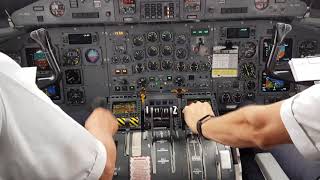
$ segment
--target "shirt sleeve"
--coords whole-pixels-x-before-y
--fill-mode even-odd
[[[100,178],[105,167],[107,157],[107,153],[104,145],[85,129],[64,112],[61,108],[53,103],[48,96],[38,89],[34,81],[35,69],[23,69],[10,58],[0,53],[0,158],[0,162],[7,166],[0,166],[0,179],[25,179],[26,176],[29,179],[43,179],[76,180],[80,179],[87,180],[96,180]]]
[[[1,93],[0,95],[0,137],[1,135],[2,126],[4,119],[4,108],[1,96]]]
[[[308,159],[313,160],[320,160],[320,118],[319,114],[320,110],[320,85],[314,85],[308,89],[294,96],[289,99],[285,100],[281,107],[280,114],[281,114],[281,118],[292,140],[296,147],[303,156]]]

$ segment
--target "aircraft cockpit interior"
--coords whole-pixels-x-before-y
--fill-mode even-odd
[[[186,125],[182,111],[187,106],[196,101],[208,102],[216,115],[222,115],[248,105],[263,105],[275,103],[291,97],[313,85],[315,81],[299,80],[292,68],[292,61],[299,59],[304,60],[320,56],[320,3],[316,0],[117,0],[0,0],[0,52],[6,54],[22,67],[37,67],[36,82],[39,88],[57,105],[67,114],[80,124],[84,125],[90,104],[96,97],[107,98],[107,107],[117,119],[119,129],[114,138],[117,149],[116,163],[113,180],[162,180],[166,178],[170,180],[275,180],[289,179],[298,180],[320,180],[320,164],[304,159],[294,145],[281,145],[270,149],[246,148],[235,148],[206,139],[192,133]]]

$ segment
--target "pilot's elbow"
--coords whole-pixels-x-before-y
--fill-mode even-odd
[[[270,147],[270,143],[267,137],[266,133],[263,132],[263,130],[257,130],[252,134],[255,134],[251,137],[253,137],[253,142],[255,146],[259,148],[264,150],[269,148]]]

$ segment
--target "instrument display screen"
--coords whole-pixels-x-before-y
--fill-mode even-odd
[[[280,92],[289,91],[290,89],[290,83],[286,82],[282,80],[275,79],[267,76],[267,75],[264,71],[262,74],[262,89],[261,87],[262,92]]]
[[[116,102],[112,104],[112,110],[113,114],[117,115],[119,114],[123,114],[136,113],[137,111],[137,106],[136,102],[132,101],[133,102]]]

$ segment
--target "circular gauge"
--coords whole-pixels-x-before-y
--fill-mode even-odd
[[[81,73],[79,69],[70,69],[65,71],[66,81],[67,84],[81,84]]]
[[[255,5],[256,9],[261,10],[262,10],[266,9],[269,5],[269,0],[255,0]]]
[[[147,40],[150,42],[156,42],[158,39],[158,34],[155,32],[149,32],[147,35]]]
[[[200,67],[201,71],[207,71],[211,70],[212,66],[211,68],[211,63],[207,62],[208,63],[202,62],[204,63],[201,63]]]
[[[135,36],[133,39],[133,43],[135,46],[139,46],[143,45],[144,41],[144,39],[143,35],[137,35],[139,36]]]
[[[199,67],[199,65],[195,62],[193,62],[190,66],[190,70],[194,72],[198,71]]]
[[[242,98],[241,94],[237,92],[237,94],[236,92],[233,96],[233,101],[238,104],[241,103],[242,99]]]
[[[70,49],[66,52],[65,53],[63,57],[65,67],[66,66],[70,66],[79,65],[80,63],[80,59],[81,53],[80,49]]]
[[[255,65],[252,63],[246,63],[242,64],[242,65],[240,69],[241,77],[246,78],[255,78],[256,76],[256,72],[255,74],[256,69]]]
[[[120,58],[118,56],[114,56],[111,58],[111,62],[114,64],[118,64],[120,62]]]
[[[186,58],[187,54],[187,50],[184,48],[180,48],[176,50],[176,56],[178,59],[182,59]]]
[[[84,92],[82,90],[78,89],[70,89],[69,91],[68,89],[67,96],[67,100],[69,104],[84,104],[85,102]]]
[[[143,59],[145,56],[145,52],[142,50],[138,50],[136,51],[135,51],[134,55],[134,59],[139,61]]]
[[[164,60],[163,62],[162,60],[161,66],[163,70],[168,70],[172,69],[173,64],[172,60]]]
[[[182,34],[180,36],[179,34],[176,38],[176,43],[182,45],[186,43],[187,39],[186,35]]]
[[[252,42],[249,42],[245,43],[242,47],[242,52],[241,52],[243,57],[248,58],[252,58],[256,53],[256,44]]]
[[[50,6],[50,10],[51,14],[57,17],[60,17],[64,15],[65,11],[65,7],[63,3],[59,1],[56,1],[52,2]]]
[[[220,99],[221,103],[223,104],[227,104],[231,102],[231,97],[230,93],[226,92],[224,93],[223,94]]]
[[[173,36],[173,34],[172,33],[168,31],[163,31],[165,32],[162,32],[161,36],[161,40],[167,42],[172,40]]]
[[[144,65],[141,63],[139,63],[135,65],[134,69],[135,69],[137,73],[142,73],[144,70]]]
[[[122,57],[122,62],[125,63],[129,63],[131,60],[130,56],[126,55]]]
[[[185,71],[187,68],[186,64],[183,62],[179,62],[177,63],[176,64],[176,70],[180,71],[181,72]]]
[[[86,51],[85,57],[87,62],[92,63],[96,63],[99,59],[100,58],[99,51],[95,49],[90,49]]]
[[[300,44],[299,49],[300,57],[314,56],[316,53],[316,52],[318,45],[317,46],[318,42],[316,41],[304,41]]]
[[[163,47],[162,52],[163,57],[164,56],[168,56],[172,55],[172,51],[173,51],[171,46],[166,45],[166,46]]]
[[[159,63],[156,61],[149,61],[148,64],[148,68],[153,71],[157,70],[159,67]]]
[[[157,56],[159,52],[158,48],[154,46],[152,46],[148,48],[148,52],[147,50],[149,56],[152,57]]]
[[[255,89],[256,87],[256,83],[253,81],[248,81],[246,85],[247,89],[250,90],[250,91]]]

